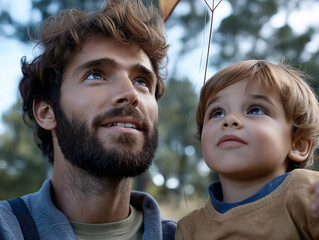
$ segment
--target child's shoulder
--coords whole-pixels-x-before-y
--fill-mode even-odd
[[[305,169],[295,169],[288,175],[287,180],[282,183],[287,186],[283,188],[285,193],[284,195],[285,195],[287,200],[289,199],[288,203],[292,203],[296,201],[301,201],[299,200],[310,202],[306,204],[310,204],[311,199],[310,196],[310,187],[314,184],[319,182],[319,172],[317,171]]]
[[[214,208],[210,199],[208,199],[206,203],[202,207],[192,211],[180,219],[178,222],[179,226],[181,223],[182,225],[192,227],[192,225],[195,222],[200,225],[202,223],[200,222],[206,223],[211,217],[211,216],[216,214],[216,210]]]
[[[291,176],[294,182],[295,181],[302,181],[302,183],[309,183],[311,184],[318,181],[319,179],[319,171],[317,171],[306,169],[296,169],[291,172]]]
[[[207,229],[211,229],[207,226],[211,221],[208,219],[212,217],[210,215],[207,211],[207,205],[212,205],[211,201],[209,199],[206,204],[202,207],[198,209],[192,211],[185,216],[180,219],[177,223],[177,227],[175,239],[177,240],[184,239],[182,240],[191,239],[198,239],[198,235],[196,238],[195,234],[202,233],[204,228],[204,234],[205,233]]]
[[[187,223],[189,221],[193,221],[195,219],[202,218],[200,217],[204,214],[205,210],[205,206],[208,204],[206,203],[205,205],[197,209],[193,210],[179,220],[178,223],[182,223],[180,222]]]
[[[319,172],[317,171],[305,169],[295,169],[290,173],[281,185],[282,185],[282,189],[279,188],[279,191],[283,190],[288,192],[286,193],[292,193],[295,191],[306,191],[308,192],[309,187],[319,181]]]

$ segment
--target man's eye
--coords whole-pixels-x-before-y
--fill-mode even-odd
[[[99,79],[103,79],[102,74],[98,72],[95,71],[90,73],[86,76],[86,79],[91,80]]]
[[[225,112],[223,110],[217,109],[218,110],[213,110],[211,116],[211,118],[221,118],[226,116]]]
[[[254,107],[250,107],[247,113],[249,115],[264,115],[265,113],[265,111],[262,107],[258,106],[252,106]]]
[[[140,85],[148,88],[148,81],[147,80],[143,78],[138,78],[140,79],[135,80],[134,85]]]

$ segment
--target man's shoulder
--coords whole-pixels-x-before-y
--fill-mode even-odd
[[[21,231],[19,223],[8,201],[0,201],[0,239],[24,239]]]
[[[177,224],[176,221],[171,220],[165,218],[160,215],[160,210],[157,202],[152,196],[147,193],[138,191],[131,191],[131,204],[137,209],[143,212],[143,217],[144,227],[145,232],[147,232],[147,236],[153,239],[156,239],[156,236],[153,236],[153,233],[158,232],[156,231],[162,232],[163,239],[166,240],[175,239],[175,233]]]
[[[168,219],[162,217],[161,220],[162,224],[162,228],[163,238],[165,240],[174,240],[175,238],[175,236],[177,225],[176,221],[175,221]]]
[[[51,181],[47,179],[43,184],[41,188],[38,192],[32,193],[21,197],[28,209],[36,226],[41,239],[42,239],[44,234],[47,239],[75,239],[74,232],[73,234],[72,228],[67,219],[66,216],[55,207],[52,201],[50,192],[51,190]],[[21,229],[18,221],[8,201],[0,201],[0,239],[24,239],[22,235]]]
[[[13,210],[10,204],[7,200],[2,200],[4,201],[0,201],[0,239],[23,239],[23,238],[20,226],[17,218],[13,211]],[[35,193],[31,193],[27,195],[21,196],[21,198],[24,202],[26,205],[29,212],[31,213],[32,217],[34,217],[34,212],[33,210],[37,208],[35,205],[40,197],[39,191]],[[46,181],[43,186],[47,184],[49,188],[50,183],[49,181]]]
[[[130,204],[131,204],[137,209],[141,211],[142,211],[144,216],[149,214],[153,215],[154,214],[158,214],[159,212],[159,207],[157,201],[149,194],[145,192],[139,191],[131,191],[131,193]]]

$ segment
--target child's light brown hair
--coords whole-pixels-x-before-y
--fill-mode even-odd
[[[287,120],[291,122],[293,130],[292,133],[292,139],[304,138],[311,141],[312,145],[307,159],[300,163],[291,161],[288,171],[298,168],[303,168],[312,165],[314,159],[315,151],[318,147],[319,143],[319,108],[317,99],[312,89],[304,80],[306,76],[303,72],[293,69],[289,65],[283,64],[275,64],[262,60],[248,60],[239,62],[220,71],[211,77],[202,88],[196,115],[197,127],[197,136],[200,141],[203,127],[204,117],[207,108],[209,98],[216,95],[221,90],[239,81],[246,79],[248,80],[248,88],[250,83],[257,83],[262,88],[269,92],[272,91],[277,91],[281,98],[284,107]]]

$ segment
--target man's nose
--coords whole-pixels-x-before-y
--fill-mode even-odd
[[[231,114],[227,115],[224,119],[224,121],[222,125],[223,128],[238,128],[238,129],[243,127],[243,126],[242,122],[239,117],[233,114]]]
[[[113,94],[112,100],[112,104],[115,106],[128,105],[132,105],[133,107],[137,107],[139,103],[138,93],[131,80],[127,77],[121,77],[121,78],[117,80],[115,86],[114,84],[114,89],[112,89],[114,96]]]

